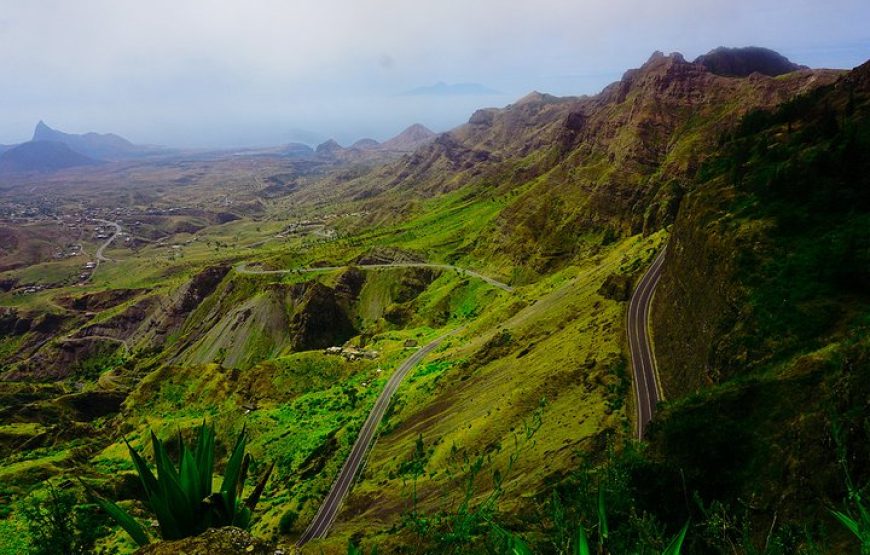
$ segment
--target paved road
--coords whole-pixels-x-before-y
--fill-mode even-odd
[[[648,271],[641,279],[631,299],[627,319],[627,328],[636,397],[637,413],[637,422],[636,431],[638,439],[642,439],[647,425],[652,418],[657,404],[660,398],[655,359],[649,335],[649,317],[651,304],[655,289],[660,279],[666,248],[657,255]]]
[[[514,292],[514,288],[497,280],[473,271],[446,264],[420,263],[410,262],[406,263],[373,264],[361,265],[357,267],[364,268],[382,269],[385,268],[405,268],[412,267],[429,268],[445,270],[455,270],[461,274],[476,278],[502,290],[509,292]],[[333,266],[306,268],[285,270],[255,270],[246,268],[246,264],[241,264],[235,268],[239,273],[248,274],[277,274],[300,273],[308,273],[339,270],[347,266]]]
[[[121,344],[125,350],[129,352],[129,345],[125,340],[105,335],[87,335],[89,336],[73,337],[67,337],[60,339],[60,342],[79,342],[97,340],[101,340],[113,342]]]
[[[376,430],[382,419],[392,396],[407,373],[429,353],[441,344],[444,339],[459,330],[454,330],[424,346],[406,360],[392,375],[376,401],[375,405],[361,429],[348,458],[343,465],[337,478],[314,518],[295,545],[299,548],[311,540],[325,537],[337,514],[363,462],[367,451],[373,440]]]
[[[108,261],[110,260],[103,255],[104,250],[115,240],[122,230],[120,225],[116,222],[109,221],[107,220],[98,219],[94,220],[106,225],[110,225],[115,227],[115,231],[112,236],[107,239],[96,251],[96,260],[98,266],[101,261]]]

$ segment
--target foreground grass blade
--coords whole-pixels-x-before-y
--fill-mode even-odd
[[[681,530],[672,540],[663,552],[663,555],[679,555],[681,552],[682,546],[688,531],[689,525],[689,521],[687,521]]]
[[[577,530],[577,534],[574,547],[573,555],[591,555],[590,549],[587,536],[582,524],[579,524]]]
[[[832,515],[840,521],[843,525],[845,527],[857,537],[862,540],[864,540],[861,534],[860,528],[858,522],[853,519],[844,513],[835,510],[831,510]]]
[[[599,528],[599,534],[601,539],[607,539],[609,535],[609,531],[606,511],[604,489],[602,485],[599,485],[598,500],[598,504],[597,508],[598,512]]]

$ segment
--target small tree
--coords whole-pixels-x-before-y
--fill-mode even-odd
[[[127,442],[130,454],[145,491],[145,501],[159,523],[160,535],[165,540],[173,540],[197,535],[212,527],[233,526],[249,528],[252,512],[262,493],[274,465],[270,465],[246,500],[241,502],[241,496],[253,457],[245,453],[246,433],[244,429],[239,435],[227,463],[219,492],[212,492],[215,438],[214,428],[202,423],[193,449],[186,448],[180,436],[178,440],[179,462],[177,467],[171,461],[164,443],[152,431],[151,435],[157,474],[153,473],[139,453]],[[149,543],[149,537],[137,521],[114,503],[93,495],[96,501],[140,546]]]

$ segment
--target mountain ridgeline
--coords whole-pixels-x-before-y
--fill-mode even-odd
[[[640,68],[626,72],[622,79],[593,97],[561,98],[535,92],[503,109],[482,109],[473,114],[468,123],[438,137],[401,160],[349,181],[323,181],[323,190],[311,189],[310,195],[326,194],[337,200],[371,198],[372,217],[388,216],[383,204],[407,211],[407,198],[445,194],[460,188],[479,189],[481,195],[496,195],[511,191],[514,197],[473,245],[475,257],[521,268],[533,279],[560,267],[597,244],[602,236],[617,237],[657,230],[673,222],[681,198],[702,161],[716,149],[720,135],[751,110],[771,107],[819,86],[833,82],[842,72],[802,69],[774,78],[756,72],[745,78],[719,76],[700,63],[687,62],[680,54],[655,54]],[[747,66],[759,65],[758,52],[752,51]],[[732,51],[729,59],[740,56],[743,50]]]
[[[128,157],[137,155],[141,149],[129,141],[115,134],[100,134],[91,132],[83,134],[71,134],[53,129],[40,120],[34,131],[32,142],[47,141],[63,143],[72,150],[89,157],[97,159],[108,160]]]
[[[91,166],[107,161],[126,160],[139,158],[164,152],[162,148],[137,145],[115,134],[100,134],[91,132],[83,134],[72,134],[55,130],[40,120],[36,126],[31,140],[18,145],[0,145],[0,173],[45,173],[85,166]]]
[[[849,497],[844,472],[854,484],[869,484],[870,381],[870,62],[851,71],[808,69],[766,49],[718,49],[693,60],[658,52],[595,96],[561,98],[536,91],[503,108],[480,108],[459,128],[438,135],[416,125],[384,144],[366,138],[346,148],[333,141],[283,156],[329,166],[323,173],[265,175],[244,184],[293,181],[255,221],[222,221],[169,240],[122,251],[98,268],[100,279],[0,309],[0,416],[3,498],[20,499],[48,475],[82,475],[122,502],[141,509],[123,441],[147,452],[152,426],[158,437],[189,436],[207,418],[226,438],[246,429],[255,459],[276,462],[252,531],[263,538],[295,543],[316,516],[391,372],[436,338],[452,333],[410,371],[383,412],[383,424],[327,534],[309,549],[343,554],[350,538],[388,553],[483,553],[515,532],[541,553],[565,552],[578,528],[598,522],[597,539],[613,553],[660,552],[689,520],[684,553],[797,553],[821,544],[830,552],[848,552],[852,543],[828,511]],[[653,296],[651,332],[663,398],[641,444],[637,442],[625,314],[634,288],[658,252],[665,248],[663,273]],[[60,135],[38,130],[43,139],[26,145],[67,145]],[[136,268],[119,286],[108,286],[122,268]],[[0,281],[12,292],[27,273]],[[127,551],[117,531],[105,544]],[[24,232],[0,231],[24,244]]]

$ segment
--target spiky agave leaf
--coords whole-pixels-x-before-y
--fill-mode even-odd
[[[143,527],[129,514],[114,503],[96,495],[92,495],[94,502],[113,518],[130,536],[140,547],[149,544],[150,540]]]
[[[142,526],[129,514],[114,503],[105,499],[96,493],[90,485],[79,479],[89,498],[107,513],[123,528],[140,547],[150,543],[150,539]]]
[[[238,437],[229,460],[228,460],[220,490],[220,494],[224,507],[224,512],[232,519],[236,509],[236,498],[237,489],[244,460],[246,437],[246,432],[244,427]]]
[[[248,452],[244,455],[238,481],[236,485],[236,495],[237,501],[242,495],[249,469],[254,463],[253,457]]]
[[[203,520],[204,510],[203,501],[204,497],[201,487],[201,477],[194,458],[193,453],[186,449],[181,453],[180,466],[180,480],[181,488],[188,500],[191,516],[197,533],[204,531],[207,527]]]
[[[180,532],[170,509],[169,503],[158,480],[139,453],[135,450],[129,442],[125,439],[127,447],[144,489],[146,496],[145,500],[153,512],[160,526],[161,535],[166,534],[172,537],[179,537]]]
[[[157,475],[161,493],[169,509],[173,525],[171,530],[163,530],[161,521],[161,532],[164,539],[179,539],[189,535],[197,530],[196,516],[198,504],[191,501],[182,486],[179,474],[169,457],[164,444],[152,431],[152,443],[155,453],[155,463],[157,470]]]
[[[520,537],[493,523],[492,527],[496,534],[504,540],[507,548],[507,553],[510,555],[532,555],[532,551]]]
[[[272,462],[264,473],[252,492],[245,501],[245,506],[252,511],[254,510],[264,490],[270,476],[274,468],[274,462]]]
[[[212,477],[214,470],[214,448],[215,436],[214,429],[206,424],[204,419],[199,430],[194,452],[194,456],[200,476],[200,483],[201,499],[207,498],[212,492]]]

